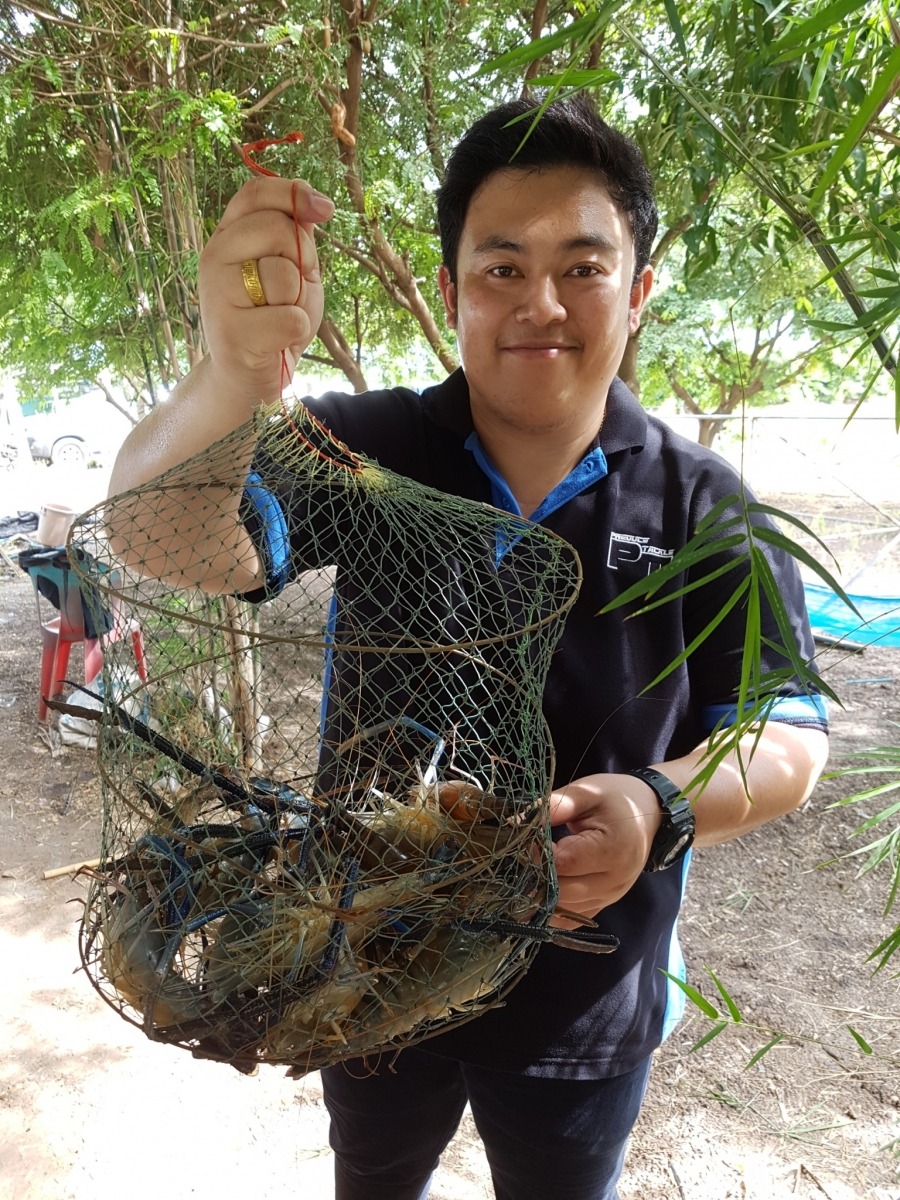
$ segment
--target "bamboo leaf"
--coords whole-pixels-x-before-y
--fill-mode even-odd
[[[816,104],[829,65],[836,45],[836,40],[829,40],[824,46],[814,73],[807,102],[811,105]]]
[[[744,506],[744,497],[739,493],[731,493],[715,504],[710,510],[698,523],[696,527],[696,535],[700,535],[713,527],[724,513],[735,506]],[[740,516],[731,520],[739,520]]]
[[[818,205],[836,178],[842,166],[864,133],[870,120],[878,110],[895,84],[900,68],[900,46],[895,46],[865,99],[848,126],[831,159],[822,173],[810,200],[811,208]]]
[[[709,974],[722,997],[729,1011],[733,1022],[737,1024],[742,1023],[742,1017],[738,1008],[733,999],[710,966],[706,966],[704,970]]]
[[[720,1020],[720,1014],[716,1007],[702,995],[697,988],[688,983],[679,976],[663,969],[662,972],[670,982],[676,985],[697,1008],[712,1020]]]
[[[865,1055],[873,1055],[873,1048],[865,1039],[854,1027],[847,1025],[847,1029],[856,1042],[859,1047]]]
[[[664,0],[666,12],[679,49],[682,55],[687,59],[688,53],[684,31],[680,18],[675,0]]]
[[[734,534],[713,544],[702,545],[695,551],[693,539],[666,564],[658,568],[648,575],[632,584],[600,610],[601,614],[611,611],[643,596],[652,596],[668,581],[715,554],[722,553],[741,545],[745,541],[744,534]]]
[[[574,90],[588,89],[617,81],[622,77],[615,71],[608,68],[600,68],[595,70],[581,69],[566,70],[562,76],[558,74],[538,76],[530,79],[530,87],[551,87],[559,85],[570,87]]]
[[[602,26],[625,0],[613,0],[599,10],[591,11],[556,33],[550,34],[509,51],[484,64],[476,74],[481,75],[499,70],[524,66],[563,46],[575,46],[599,33]]]
[[[764,554],[754,547],[757,568],[763,588],[783,641],[783,647],[786,651],[794,670],[799,674],[805,665],[802,661],[790,617],[771,567]]]
[[[728,1026],[729,1022],[720,1022],[708,1031],[690,1047],[690,1052],[692,1053],[700,1049],[722,1033]]]
[[[659,598],[643,605],[631,615],[635,617],[643,615],[692,592],[712,582],[728,573],[732,570],[742,565],[743,559],[734,559],[702,577],[672,592],[668,592]]]
[[[759,501],[755,501],[747,505],[748,513],[764,513],[776,519],[792,524],[818,543],[835,562],[837,561],[826,542],[813,531],[811,527],[795,515],[777,507]]]
[[[765,527],[757,527],[755,531],[757,537],[761,540],[767,542],[784,550],[795,558],[802,562],[819,576],[864,623],[864,618],[848,595],[828,570],[804,548],[779,532],[771,530]]]
[[[878,825],[883,823],[900,812],[900,801],[890,805],[877,814],[868,818],[853,831],[854,836],[867,832]],[[900,787],[900,779],[884,786],[880,789],[876,789],[871,795],[893,791]]]
[[[744,1070],[749,1070],[760,1061],[763,1057],[783,1040],[785,1035],[782,1033],[777,1033],[771,1040],[753,1054],[745,1066]]]
[[[876,972],[881,971],[887,964],[890,959],[900,948],[900,925],[884,939],[867,957],[867,961],[880,960],[875,968]]]
[[[672,661],[642,690],[641,695],[651,690],[659,683],[680,667],[690,656],[722,622],[735,606],[747,592],[750,586],[750,578],[748,575],[738,586],[732,594],[706,626],[680,654]]]
[[[865,6],[868,0],[833,0],[833,2],[808,19],[792,26],[786,33],[772,43],[768,50],[770,54],[775,55],[781,52],[813,41],[818,34],[842,22],[848,15]]]

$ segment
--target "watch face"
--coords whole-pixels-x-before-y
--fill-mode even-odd
[[[689,847],[693,840],[693,834],[686,832],[668,849],[663,858],[663,865],[667,867],[675,863]]]

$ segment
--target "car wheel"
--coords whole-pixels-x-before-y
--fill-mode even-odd
[[[83,444],[75,438],[63,438],[53,444],[51,460],[53,464],[60,463],[68,465],[84,465],[86,461],[86,455]]]

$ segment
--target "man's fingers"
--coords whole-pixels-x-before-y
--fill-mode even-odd
[[[251,214],[224,230],[217,231],[204,248],[201,281],[206,291],[240,309],[254,308],[254,299],[245,281],[243,263],[250,262],[254,264],[267,306],[305,304],[304,292],[305,286],[320,287],[321,275],[314,240],[302,226],[298,234],[291,221],[278,212]]]
[[[267,257],[282,257],[296,264],[299,256],[305,268],[318,265],[316,247],[309,225],[297,225],[285,214],[272,210],[253,212],[223,228],[219,226],[203,251],[205,259],[215,258],[216,262],[227,263]]]
[[[334,214],[334,203],[303,180],[294,180],[271,177],[254,177],[241,187],[228,203],[218,227],[221,231],[250,214],[263,211],[276,211],[300,222],[310,224],[327,220]]]
[[[271,307],[296,304],[301,292],[302,278],[294,263],[284,258],[273,256],[266,256],[256,260],[256,271],[266,304]],[[234,289],[235,303],[240,308],[257,307],[243,279],[243,264],[232,264],[232,272],[236,274],[239,285]]]
[[[570,877],[592,875],[598,873],[598,862],[602,864],[609,851],[609,836],[605,830],[589,829],[576,834],[572,834],[553,844],[557,871],[562,876]]]

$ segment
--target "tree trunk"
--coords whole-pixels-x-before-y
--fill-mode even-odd
[[[640,326],[635,333],[629,336],[617,374],[628,387],[636,397],[640,398],[640,384],[637,371],[637,363],[641,330]]]
[[[368,386],[364,375],[345,338],[340,330],[331,319],[325,318],[320,325],[318,336],[328,351],[333,361],[343,372],[358,393],[366,391]]]
[[[698,440],[699,444],[710,449],[719,430],[721,423],[720,421],[706,418],[701,416],[699,419],[699,427]]]

